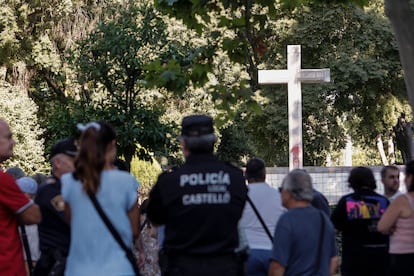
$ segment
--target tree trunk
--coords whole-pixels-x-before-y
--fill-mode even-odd
[[[5,81],[6,79],[7,71],[7,67],[5,66],[0,66],[0,81]]]
[[[414,34],[413,30],[414,22],[414,13],[411,8],[410,4],[410,0],[385,0],[384,2],[386,15],[389,17],[393,28],[398,45],[401,63],[404,71],[405,82],[411,106],[414,111],[414,109],[414,60]]]
[[[12,79],[11,83],[20,87],[26,91],[26,94],[29,90],[30,84],[31,79],[33,75],[33,71],[27,68],[27,67],[26,63],[22,61],[19,61],[13,64]]]
[[[389,164],[394,165],[395,163],[395,149],[392,135],[391,134],[388,138],[388,143],[387,141],[388,147],[388,156]]]
[[[398,46],[401,63],[404,71],[404,77],[409,100],[412,109],[414,112],[414,39],[414,34],[413,30],[414,22],[414,12],[411,7],[410,0],[384,0],[385,12],[391,22],[394,31]],[[414,149],[412,136],[410,136],[411,146],[411,150]],[[412,151],[410,155],[413,156]]]
[[[376,137],[377,147],[378,148],[381,158],[383,166],[388,165],[388,161],[386,157],[384,149],[382,140],[381,135],[379,135]]]

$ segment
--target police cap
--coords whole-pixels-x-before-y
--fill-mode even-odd
[[[212,134],[214,133],[213,122],[213,121],[212,117],[205,115],[191,115],[183,118],[181,136],[192,137],[199,137],[205,135]]]
[[[63,153],[64,154],[73,157],[75,157],[77,153],[77,148],[75,144],[75,139],[72,137],[68,137],[70,138],[65,138],[58,141],[52,146],[50,154],[50,159],[52,159],[55,155]]]

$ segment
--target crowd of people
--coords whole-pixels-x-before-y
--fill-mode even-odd
[[[71,137],[57,141],[50,150],[51,175],[47,177],[39,174],[29,178],[20,168],[10,168],[0,174],[0,275],[20,276],[25,275],[142,275],[155,276],[196,275],[246,275],[250,276],[307,275],[414,275],[414,160],[405,165],[406,194],[400,192],[400,169],[395,166],[385,166],[381,172],[384,194],[376,193],[377,185],[372,170],[367,167],[355,167],[349,172],[348,183],[353,192],[341,197],[332,212],[324,195],[313,188],[311,175],[305,169],[295,169],[289,172],[277,189],[266,183],[266,165],[261,158],[251,158],[246,164],[245,171],[228,163],[219,161],[213,152],[217,138],[214,133],[213,118],[205,115],[192,115],[183,118],[179,140],[185,161],[183,165],[161,173],[147,198],[139,204],[138,195],[139,182],[128,172],[128,168],[117,157],[115,129],[104,120],[76,125],[81,134],[77,140]],[[14,139],[7,123],[0,118],[0,164],[13,156]],[[338,233],[341,237],[341,244],[337,243]]]

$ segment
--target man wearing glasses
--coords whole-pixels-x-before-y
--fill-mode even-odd
[[[274,238],[271,261],[269,269],[269,276],[287,275],[333,275],[337,268],[338,252],[335,237],[335,232],[329,218],[321,211],[311,205],[314,194],[311,177],[306,171],[299,169],[295,169],[289,173],[283,181],[281,188],[282,205],[289,210],[281,216],[276,227]],[[316,254],[310,254],[310,252],[316,252]]]

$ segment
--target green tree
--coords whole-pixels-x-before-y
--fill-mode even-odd
[[[89,104],[94,98],[99,102],[96,116],[111,116],[110,122],[120,131],[120,153],[124,155],[127,162],[131,161],[133,156],[137,151],[139,145],[151,152],[165,155],[165,151],[173,151],[175,146],[172,129],[175,124],[171,121],[161,121],[161,116],[166,110],[161,106],[141,101],[143,94],[150,92],[150,88],[155,86],[162,87],[177,93],[186,89],[190,82],[203,84],[208,80],[203,68],[204,61],[202,55],[208,47],[203,45],[194,47],[186,42],[176,40],[170,36],[163,18],[157,12],[152,6],[146,3],[137,4],[131,1],[121,6],[114,6],[118,13],[113,19],[101,22],[96,30],[91,33],[89,37],[81,42],[79,47],[75,53],[75,63],[80,73],[79,78],[83,88],[81,92],[82,100],[85,104]],[[146,157],[145,151],[138,151],[140,157]]]
[[[24,90],[20,87],[11,85],[6,82],[2,81],[0,83],[0,110],[2,110],[2,117],[10,126],[14,138],[16,142],[14,149],[14,157],[3,164],[5,168],[16,166],[20,167],[26,174],[31,174],[39,172],[43,173],[47,172],[47,165],[43,156],[44,152],[43,141],[40,137],[41,137],[43,131],[37,122],[37,107],[33,101],[29,98]]]
[[[140,183],[139,191],[141,199],[142,198],[148,197],[149,192],[156,181],[158,176],[162,172],[161,167],[159,163],[154,159],[150,161],[141,160],[135,157],[134,157],[131,163],[131,173],[137,178]]]
[[[387,137],[401,111],[407,108],[403,82],[396,44],[388,23],[385,18],[372,9],[366,11],[352,6],[314,4],[295,9],[295,13],[287,14],[279,20],[270,23],[273,30],[265,42],[270,45],[275,45],[264,55],[264,68],[284,69],[286,65],[285,53],[287,44],[302,44],[302,68],[331,68],[332,83],[328,85],[303,85],[304,160],[306,165],[323,165],[327,154],[341,149],[345,142],[345,132],[350,134],[354,143],[364,148],[375,148],[377,135]],[[250,126],[261,126],[256,142],[259,152],[268,157],[267,162],[282,165],[287,165],[287,91],[282,85],[263,89],[262,94],[268,100],[263,102],[264,110],[263,115],[252,115]]]
[[[414,73],[414,53],[412,49],[414,48],[414,35],[411,29],[414,23],[414,2],[411,0],[407,0],[395,1],[385,0],[385,11],[392,24],[396,39],[398,44],[400,57],[404,72],[404,78],[411,107],[414,111],[414,79],[411,77]]]
[[[75,44],[75,41],[86,36],[107,7],[107,3],[97,3],[81,1],[55,1],[51,0],[39,1],[22,1],[18,0],[8,1],[0,0],[1,11],[0,20],[0,80],[6,80],[10,85],[21,87],[35,102],[38,106],[38,122],[46,132],[42,136],[47,150],[56,139],[69,134],[65,129],[53,129],[53,133],[48,131],[50,118],[62,117],[60,113],[67,114],[65,102],[68,95],[75,96],[78,89],[74,72],[68,64],[67,57],[67,50],[72,49]]]
[[[245,128],[246,126],[242,119],[238,116],[235,121],[224,126],[220,128],[220,142],[217,149],[217,154],[219,159],[225,161],[230,162],[238,166],[242,166],[245,165],[247,159],[255,155],[255,150],[248,138]]]

